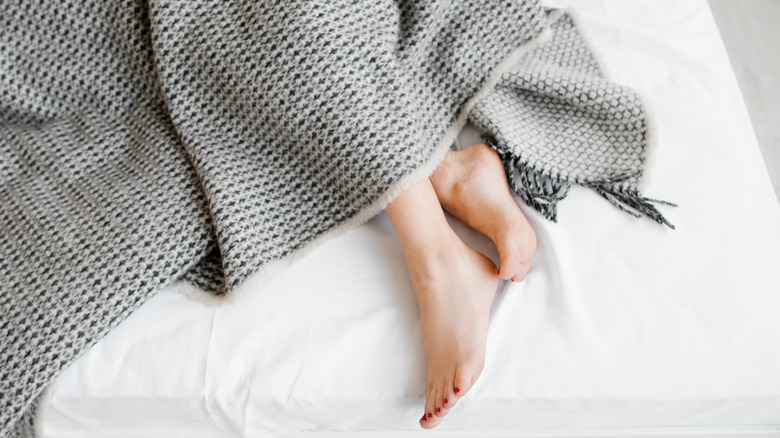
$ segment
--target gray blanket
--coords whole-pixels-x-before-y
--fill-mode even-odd
[[[636,94],[605,79],[570,17],[558,11],[545,11],[536,1],[223,1],[122,0],[83,2],[41,0],[4,2],[0,23],[0,437],[32,435],[33,415],[41,393],[59,372],[159,290],[170,284],[205,301],[217,302],[241,293],[325,240],[367,221],[405,188],[432,173],[467,119],[481,128],[504,161],[510,181],[528,203],[555,220],[555,206],[572,183],[588,185],[627,211],[665,220],[637,190],[648,145],[646,116]]]

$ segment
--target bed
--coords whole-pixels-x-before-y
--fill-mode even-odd
[[[425,369],[417,306],[399,244],[385,213],[327,243],[232,304],[209,308],[170,289],[163,290],[66,370],[48,390],[36,420],[44,437],[435,436],[780,436],[780,211],[728,59],[706,1],[550,0],[548,6],[576,6],[581,22],[613,78],[642,92],[652,109],[657,147],[645,183],[644,193],[680,204],[663,212],[677,230],[617,212],[610,204],[586,189],[574,189],[559,208],[559,223],[551,223],[521,204],[537,234],[540,245],[526,282],[501,282],[491,313],[486,366],[478,383],[435,431],[422,431],[417,423],[423,408]],[[498,261],[495,249],[487,240],[450,217],[451,224],[467,243]],[[457,142],[465,147],[478,137],[467,129]]]

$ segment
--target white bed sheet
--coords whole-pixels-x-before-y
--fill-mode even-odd
[[[652,106],[657,129],[656,161],[646,181],[646,194],[677,202],[680,207],[663,209],[676,231],[622,214],[591,191],[574,189],[560,207],[560,224],[550,223],[523,206],[539,238],[539,249],[526,282],[500,284],[489,330],[487,364],[479,381],[434,434],[466,430],[495,435],[586,434],[590,431],[683,430],[780,430],[780,212],[728,60],[706,1],[558,0],[550,5],[577,7],[584,26],[614,78],[643,92]],[[211,308],[163,290],[61,375],[41,413],[45,437],[229,437],[343,431],[384,431],[417,434],[425,381],[418,311],[401,250],[387,217],[382,213],[363,226],[329,242],[232,305]],[[493,245],[455,220],[451,223],[469,244],[495,257]]]

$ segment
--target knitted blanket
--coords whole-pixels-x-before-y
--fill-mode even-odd
[[[42,0],[4,3],[0,25],[0,436],[30,436],[39,396],[58,373],[160,289],[171,284],[194,297],[213,303],[238,295],[324,241],[372,217],[405,188],[432,173],[467,119],[481,128],[504,161],[510,182],[526,201],[550,218],[571,183],[588,185],[627,211],[665,220],[637,190],[648,145],[647,119],[635,93],[606,80],[570,17],[560,11],[546,11],[535,1],[324,1],[124,0],[85,2]]]

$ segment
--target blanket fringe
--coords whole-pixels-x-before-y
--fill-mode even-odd
[[[514,191],[518,193],[524,201],[548,219],[557,222],[557,203],[566,197],[572,184],[557,176],[553,176],[522,161],[519,157],[498,146],[497,142],[489,136],[482,137],[487,145],[497,153],[502,161],[508,182]],[[602,181],[579,183],[580,185],[591,188],[620,210],[638,218],[644,215],[660,224],[665,225],[672,229],[676,229],[653,204],[676,206],[674,203],[645,197],[640,194],[638,190],[630,188],[625,183],[636,175],[625,174]]]
[[[605,181],[601,181],[584,183],[581,185],[591,188],[619,209],[633,216],[638,218],[644,215],[660,224],[665,225],[674,230],[675,226],[671,224],[652,203],[677,207],[675,203],[644,197],[637,190],[628,188],[622,183],[632,177],[632,175],[623,175]]]

